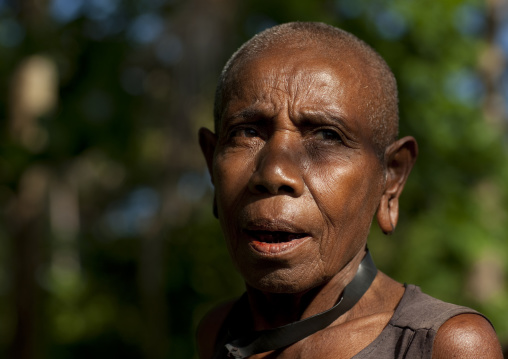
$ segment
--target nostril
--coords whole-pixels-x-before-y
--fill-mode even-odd
[[[265,186],[261,185],[256,185],[255,188],[258,193],[267,193],[269,192],[267,188]]]
[[[292,194],[295,192],[294,188],[288,185],[274,186],[273,188],[260,184],[254,186],[255,189],[257,193],[261,193],[263,194],[267,193],[278,194],[284,193],[288,194]]]
[[[294,193],[295,192],[293,188],[292,187],[287,185],[284,185],[279,188],[279,192],[292,193]]]

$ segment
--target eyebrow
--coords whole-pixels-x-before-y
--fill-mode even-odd
[[[257,118],[269,118],[273,117],[266,109],[260,106],[253,105],[236,112],[224,118],[224,122],[229,122],[237,119],[241,119],[249,121],[249,120],[253,120]]]
[[[298,120],[304,123],[308,121],[325,119],[326,121],[337,125],[349,134],[354,135],[355,131],[351,126],[346,123],[345,116],[340,110],[332,109],[326,108],[328,109],[303,109],[298,112],[299,116]]]

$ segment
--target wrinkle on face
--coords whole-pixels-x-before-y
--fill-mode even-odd
[[[227,100],[214,165],[220,219],[233,260],[251,287],[278,290],[284,285],[287,291],[307,290],[338,273],[364,246],[381,191],[381,166],[371,144],[372,134],[367,118],[360,105],[369,99],[364,99],[359,87],[365,85],[352,76],[356,73],[343,66],[308,51],[293,58],[272,53],[246,64],[234,87],[235,91]],[[297,223],[313,236],[312,241],[290,259],[267,261],[252,254],[246,244],[239,223],[244,223],[252,218],[278,218]],[[297,195],[285,193],[253,192],[248,186],[255,177],[271,181],[270,176],[280,181],[296,180],[303,185],[303,192]],[[253,138],[239,138],[240,145],[230,144],[226,136],[228,127],[238,123],[252,127],[260,133]],[[313,130],[332,126],[344,135],[342,144],[316,141]]]

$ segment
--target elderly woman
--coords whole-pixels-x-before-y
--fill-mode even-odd
[[[246,293],[238,300],[218,307],[204,318],[197,332],[201,358],[453,358],[503,358],[492,324],[480,314],[471,309],[442,302],[422,293],[417,286],[400,284],[377,270],[367,249],[367,238],[374,215],[384,233],[393,232],[398,220],[398,200],[417,155],[417,143],[413,137],[398,138],[397,82],[384,60],[365,43],[345,31],[321,23],[290,23],[271,28],[257,35],[241,47],[227,63],[220,78],[215,98],[215,133],[201,128],[199,139],[215,188],[214,211],[220,222],[231,257],[246,283]]]

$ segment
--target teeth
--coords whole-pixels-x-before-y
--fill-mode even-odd
[[[270,234],[262,233],[257,236],[259,241],[264,242],[270,243],[274,242],[274,236]]]
[[[300,233],[277,232],[256,231],[250,234],[257,238],[260,242],[271,243],[282,243],[291,241],[297,239],[303,238],[308,234]]]

